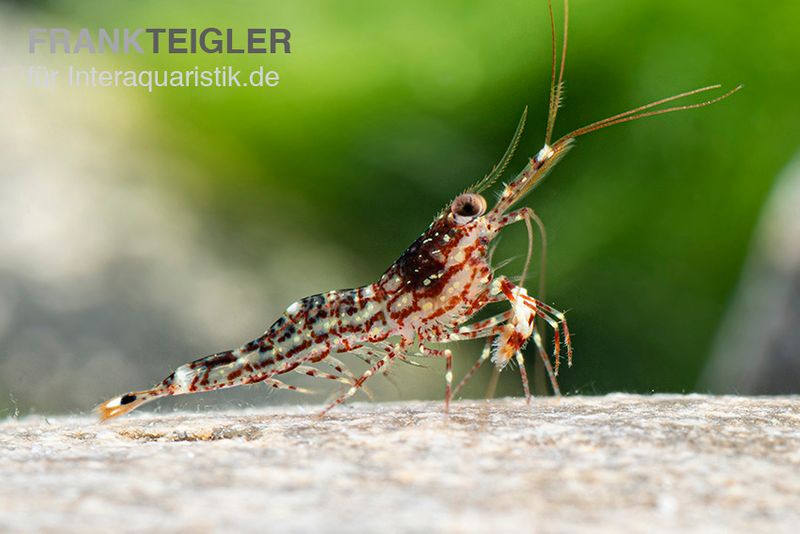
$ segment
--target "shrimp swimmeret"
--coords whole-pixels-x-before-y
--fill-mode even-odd
[[[716,98],[699,103],[665,108],[662,104],[721,87],[713,85],[665,98],[585,126],[550,142],[562,95],[567,35],[567,4],[565,0],[564,30],[560,66],[556,75],[556,45],[552,8],[549,15],[553,32],[553,60],[548,119],[543,147],[505,187],[491,209],[482,193],[490,189],[504,172],[520,140],[526,115],[524,112],[508,150],[489,174],[454,199],[449,207],[436,216],[431,225],[376,282],[362,287],[309,296],[290,305],[263,335],[238,348],[210,355],[180,366],[155,387],[118,396],[97,407],[101,420],[117,417],[158,398],[263,382],[278,389],[303,390],[279,380],[279,376],[291,372],[343,382],[349,386],[321,412],[325,413],[355,394],[371,376],[386,369],[395,360],[406,360],[411,356],[442,358],[446,361],[445,413],[453,393],[452,352],[448,349],[433,348],[434,344],[481,338],[487,340],[480,358],[457,387],[457,391],[489,357],[501,369],[512,359],[518,362],[527,401],[531,401],[522,350],[531,338],[543,362],[555,394],[559,394],[557,379],[563,344],[569,366],[572,362],[572,347],[565,315],[532,296],[522,287],[531,255],[530,240],[526,264],[519,285],[504,276],[495,276],[491,261],[490,244],[506,226],[523,221],[531,234],[531,222],[536,216],[529,207],[513,208],[535,187],[570,148],[577,137],[602,128],[658,114],[706,106],[733,94],[740,86]],[[469,319],[489,303],[508,302],[511,308],[488,319],[466,324]],[[356,354],[372,367],[357,377],[336,356],[345,353]],[[540,318],[555,332],[552,366],[535,319]],[[331,366],[330,373],[312,365],[322,362]]]

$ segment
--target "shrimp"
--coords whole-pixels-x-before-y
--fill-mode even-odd
[[[263,335],[235,349],[213,354],[182,365],[151,389],[126,393],[111,399],[96,407],[101,421],[120,416],[148,402],[167,396],[187,394],[262,382],[274,388],[302,391],[299,387],[282,382],[278,377],[293,372],[343,383],[346,387],[324,409],[321,415],[353,396],[371,376],[386,371],[394,361],[410,361],[411,356],[445,359],[444,410],[447,414],[453,391],[452,351],[431,345],[475,339],[487,340],[480,357],[456,388],[456,392],[488,358],[501,370],[513,359],[518,364],[527,401],[531,399],[522,351],[531,338],[543,362],[555,394],[559,394],[557,379],[563,349],[571,367],[573,354],[570,332],[563,313],[530,295],[523,286],[532,251],[531,221],[539,221],[530,207],[516,207],[542,180],[573,145],[576,138],[599,129],[655,115],[707,106],[734,94],[741,86],[705,102],[664,108],[663,104],[722,87],[713,85],[667,97],[579,128],[551,142],[556,116],[562,100],[568,24],[568,6],[566,0],[559,72],[553,9],[549,6],[553,53],[548,116],[543,146],[516,176],[502,187],[501,193],[491,209],[483,194],[502,176],[519,143],[525,123],[527,107],[504,156],[486,176],[457,196],[376,282],[361,287],[312,295],[291,304]],[[517,285],[506,276],[496,276],[491,261],[491,245],[504,228],[523,221],[528,228],[529,246],[523,274]],[[336,356],[349,353],[357,356],[371,366],[357,377]],[[510,308],[490,318],[467,324],[472,317],[490,303],[508,303]],[[541,319],[554,331],[552,366],[536,320]],[[326,372],[312,364],[327,363],[332,372]]]

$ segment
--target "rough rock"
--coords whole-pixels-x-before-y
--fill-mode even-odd
[[[208,530],[366,532],[649,532],[670,531],[717,532],[795,532],[800,522],[800,397],[641,396],[616,394],[605,397],[536,398],[530,407],[519,399],[455,402],[446,420],[439,402],[353,404],[319,419],[316,407],[279,407],[204,413],[137,414],[104,425],[88,416],[30,417],[0,423],[0,530],[81,531]]]

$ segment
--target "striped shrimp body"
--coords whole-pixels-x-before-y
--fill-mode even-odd
[[[181,366],[152,389],[127,393],[104,402],[97,409],[102,420],[122,415],[145,403],[162,397],[214,390],[261,382],[275,388],[304,391],[277,378],[291,372],[347,384],[341,393],[325,409],[323,413],[354,395],[372,375],[385,371],[393,361],[415,357],[440,358],[446,361],[445,386],[445,412],[452,397],[488,359],[501,369],[512,359],[518,363],[527,400],[531,400],[522,350],[531,339],[544,364],[555,394],[559,394],[557,378],[563,347],[569,364],[572,360],[572,345],[566,319],[562,313],[530,295],[523,286],[531,255],[533,211],[529,207],[514,208],[571,148],[575,138],[602,128],[650,116],[710,105],[739,90],[739,86],[717,98],[694,104],[664,108],[663,104],[721,87],[717,84],[668,97],[590,124],[551,142],[556,116],[561,102],[567,37],[567,4],[565,0],[564,33],[560,64],[557,72],[555,30],[553,34],[553,62],[548,119],[543,147],[502,190],[491,209],[482,193],[490,189],[504,172],[519,143],[526,118],[526,110],[501,161],[486,176],[457,197],[435,217],[428,229],[390,266],[377,282],[359,288],[318,294],[291,304],[263,335],[237,349],[210,355]],[[529,235],[528,256],[518,285],[505,276],[496,276],[491,261],[491,244],[505,227],[524,221]],[[478,359],[453,391],[452,352],[432,345],[472,339],[487,340]],[[355,354],[370,366],[358,377],[338,359],[339,354]],[[487,319],[466,323],[489,303],[509,303],[509,309]],[[539,318],[554,332],[552,365],[537,324]],[[553,12],[550,8],[550,22],[554,29]]]
[[[368,378],[396,358],[407,359],[409,350],[416,344],[416,356],[446,358],[448,367],[446,399],[449,404],[451,376],[451,351],[431,348],[425,344],[480,337],[488,327],[496,328],[496,321],[482,322],[477,330],[460,326],[485,305],[505,298],[501,288],[512,283],[505,279],[495,279],[488,255],[488,245],[504,226],[523,219],[530,212],[527,208],[508,214],[484,215],[486,201],[478,194],[466,193],[455,200],[382,276],[378,282],[355,289],[328,292],[304,298],[290,305],[262,336],[234,350],[217,353],[180,366],[153,389],[123,394],[98,407],[102,419],[115,417],[158,398],[264,382],[271,387],[295,390],[301,389],[278,380],[277,376],[292,372],[348,383],[350,388],[330,405],[328,409],[352,396]],[[373,365],[358,379],[334,356],[345,353],[357,353]],[[310,365],[323,360],[332,365],[331,373]],[[515,342],[521,347],[525,340]]]
[[[161,397],[207,391],[261,382],[275,388],[300,390],[275,378],[290,371],[350,384],[350,389],[334,405],[352,395],[369,377],[394,358],[407,358],[406,351],[418,340],[442,341],[490,299],[493,278],[487,255],[487,245],[491,238],[491,229],[483,221],[457,225],[455,217],[446,215],[439,218],[384,274],[377,283],[354,289],[333,291],[304,298],[290,305],[262,336],[236,349],[213,354],[180,366],[159,384],[148,390],[127,393],[103,403],[98,409],[102,419],[114,417]],[[357,379],[334,355],[355,352],[377,367]],[[310,365],[322,361],[331,364],[331,373]],[[424,355],[434,354],[421,345]],[[399,338],[396,343],[388,343],[388,338]]]

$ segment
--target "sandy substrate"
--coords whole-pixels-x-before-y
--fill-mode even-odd
[[[89,417],[32,417],[0,423],[0,530],[91,531],[193,530],[427,532],[596,532],[600,531],[795,532],[800,528],[800,397],[756,398],[690,396],[640,396],[618,395],[536,400],[531,407],[518,399],[455,402],[449,421],[444,420],[441,403],[353,404],[322,419],[315,416],[317,408],[274,408],[232,412],[138,414],[102,426]]]

